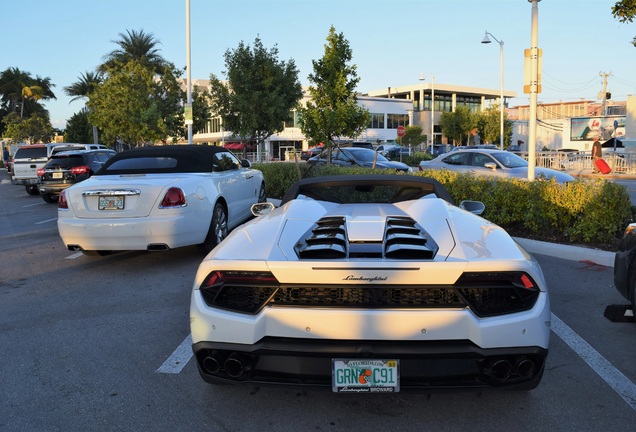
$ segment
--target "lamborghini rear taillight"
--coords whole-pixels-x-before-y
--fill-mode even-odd
[[[263,308],[278,289],[279,283],[272,273],[268,272],[234,271],[212,271],[205,279],[199,288],[204,301],[208,306],[243,313],[256,314]]]

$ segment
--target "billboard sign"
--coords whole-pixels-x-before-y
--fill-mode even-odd
[[[598,133],[601,141],[605,141],[613,137],[618,138],[623,138],[625,134],[625,128],[626,116],[610,117],[579,117],[570,119],[570,141],[593,141],[594,136]]]

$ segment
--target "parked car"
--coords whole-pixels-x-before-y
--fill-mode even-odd
[[[501,228],[476,215],[485,210],[481,202],[467,201],[455,207],[449,192],[436,180],[415,176],[393,175],[356,175],[305,179],[293,185],[277,209],[270,203],[253,206],[257,218],[240,227],[200,263],[194,282],[190,313],[193,350],[201,377],[209,383],[226,383],[322,386],[337,392],[396,392],[402,389],[474,388],[478,387],[531,389],[539,385],[548,353],[550,309],[547,287],[538,263]]]
[[[433,145],[433,150],[432,155],[437,155],[444,154],[450,152],[454,148],[452,145],[448,144],[437,144]],[[425,152],[429,154],[431,154],[431,146],[429,145],[425,147]]]
[[[325,148],[324,146],[317,146],[310,148],[301,152],[301,160],[307,161],[310,158],[316,156],[322,152]]]
[[[455,146],[450,149],[450,151],[464,150],[485,149],[491,149],[496,150],[500,148],[496,145],[492,144],[478,144],[474,145],[467,145]]]
[[[395,144],[381,144],[375,148],[375,150],[384,156],[388,156],[390,152],[399,149],[399,146]]]
[[[37,170],[45,165],[53,150],[57,146],[63,145],[61,143],[50,143],[46,144],[39,144],[25,145],[18,148],[14,154],[12,168],[12,184],[25,186],[26,192],[30,195],[40,195],[37,186],[38,179],[37,174]]]
[[[72,143],[74,144],[65,143],[65,144],[52,148],[51,156],[57,153],[70,151],[77,150],[108,150],[109,148],[102,144],[78,144]]]
[[[54,203],[58,202],[60,192],[71,185],[87,179],[102,167],[104,163],[118,153],[114,151],[106,149],[107,150],[76,150],[56,153],[55,150],[46,164],[41,168],[37,170],[38,182],[37,187],[44,201],[50,203]]]
[[[618,250],[615,255],[614,268],[614,285],[618,291],[625,299],[631,303],[633,311],[636,311],[636,222],[628,225],[625,231],[624,236],[619,245]]]
[[[439,156],[429,161],[420,161],[419,170],[434,169],[443,169],[480,176],[487,176],[510,177],[522,179],[528,179],[528,162],[520,156],[510,152],[491,149],[460,149]],[[572,176],[566,173],[552,169],[535,167],[535,178],[553,179],[559,183],[566,183],[575,180]]]
[[[406,172],[411,172],[412,170],[409,166],[401,162],[389,160],[385,157],[373,150],[355,147],[334,147],[332,150],[332,163],[337,165],[346,166],[353,166],[372,167],[375,159],[375,167],[385,169],[393,169]],[[307,160],[307,163],[311,165],[316,164],[323,164],[327,163],[328,157],[328,150],[324,150],[322,153]]]
[[[132,250],[158,251],[191,245],[196,245],[206,253],[223,240],[229,231],[251,217],[250,205],[267,200],[262,172],[251,168],[249,161],[240,161],[227,149],[211,146],[179,145],[174,146],[147,147],[128,150],[113,156],[93,176],[62,191],[58,203],[58,230],[65,246],[70,250],[78,250],[87,255],[102,255],[111,251]]]

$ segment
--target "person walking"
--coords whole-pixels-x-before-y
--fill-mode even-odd
[[[600,171],[597,166],[595,162],[600,159],[602,159],[602,146],[599,140],[600,136],[597,134],[592,138],[594,139],[592,147],[592,155],[593,173],[597,175]]]

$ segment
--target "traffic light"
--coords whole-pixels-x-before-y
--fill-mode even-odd
[[[611,92],[606,92],[605,95],[605,99],[611,99]]]

